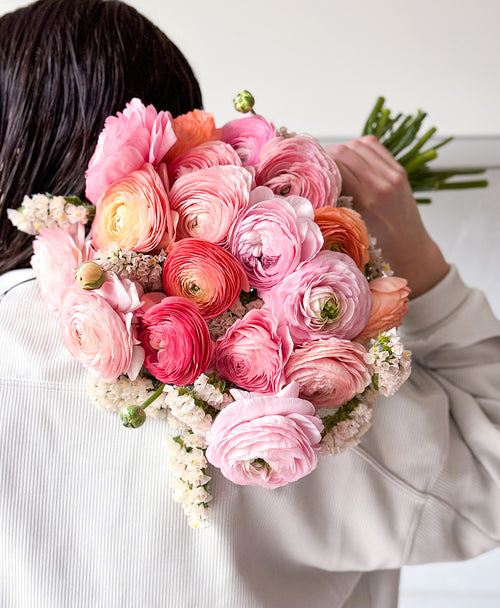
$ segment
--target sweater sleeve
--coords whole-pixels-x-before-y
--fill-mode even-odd
[[[412,350],[417,381],[419,376],[434,384],[442,398],[436,400],[435,419],[439,428],[442,451],[437,470],[429,476],[424,491],[426,497],[420,512],[414,534],[407,548],[405,562],[411,564],[433,561],[449,561],[469,558],[492,548],[500,543],[500,323],[494,316],[482,292],[466,287],[453,266],[448,275],[433,289],[411,302],[403,330],[405,344]],[[439,425],[446,415],[447,423]]]

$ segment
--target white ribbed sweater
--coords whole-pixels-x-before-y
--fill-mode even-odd
[[[86,371],[63,350],[56,317],[41,300],[34,280],[20,284],[32,271],[16,271],[0,277],[0,293],[10,289],[0,300],[0,607],[47,608],[86,607],[149,608],[166,607],[223,608],[394,608],[397,602],[398,569],[403,565],[471,557],[494,547],[500,542],[500,323],[493,317],[482,294],[464,286],[454,269],[431,291],[412,302],[405,323],[405,344],[415,352],[412,377],[394,398],[379,400],[372,427],[357,449],[336,457],[321,457],[317,471],[296,483],[273,491],[232,485],[213,471],[212,527],[200,530],[190,530],[180,507],[172,500],[163,441],[165,429],[161,421],[151,420],[139,430],[123,429],[116,415],[96,410],[85,394]]]

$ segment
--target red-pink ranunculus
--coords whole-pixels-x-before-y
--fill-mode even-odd
[[[135,98],[127,104],[123,113],[118,112],[116,116],[111,116],[106,119],[104,128],[99,137],[97,145],[86,172],[86,197],[96,205],[105,189],[114,182],[141,168],[145,163],[149,163],[156,168],[172,145],[177,141],[173,130],[170,112],[159,112],[151,105],[145,107],[139,99]]]
[[[265,304],[280,320],[288,325],[295,344],[299,344],[317,339],[333,337],[348,339],[354,338],[366,325],[370,314],[372,298],[368,282],[351,258],[345,254],[331,251],[320,251],[315,258],[303,264],[280,283],[262,294]]]
[[[149,307],[140,315],[139,338],[145,351],[144,365],[153,376],[162,382],[180,385],[186,385],[192,383],[198,376],[206,371],[210,362],[212,354],[212,345],[208,328],[206,322],[202,317],[196,304],[182,297],[164,297],[160,302]]]
[[[259,309],[250,310],[242,319],[235,322],[223,336],[216,342],[212,363],[218,375],[244,389],[265,394],[273,394],[279,391],[285,384],[284,367],[293,349],[293,344],[287,327],[279,324],[277,318],[269,312]]]
[[[225,245],[230,228],[241,214],[245,211],[248,205],[252,178],[251,174],[241,166],[220,166],[200,170],[180,176],[172,187],[169,197],[171,208],[179,214],[179,218],[176,231],[177,240],[189,237],[198,238],[220,245]]]
[[[301,397],[308,400],[318,408],[327,407],[339,407],[364,390],[371,381],[370,370],[364,359],[367,350],[359,344],[346,340],[334,338],[323,340],[317,340],[297,347],[291,356],[285,368],[287,382],[295,381],[299,383]]]
[[[83,224],[74,224],[66,230],[58,227],[42,229],[33,242],[33,254],[31,261],[40,289],[41,294],[51,309],[58,311],[60,306],[62,297],[65,289],[74,283],[75,275],[75,269],[81,264],[89,259],[91,250],[90,241],[85,238],[85,230]]]
[[[99,289],[91,290],[84,290],[76,283],[65,291],[60,308],[60,324],[64,344],[73,357],[80,361],[82,365],[104,381],[112,383],[122,374],[127,374],[132,379],[138,376],[144,357],[144,352],[135,335],[133,324],[133,314],[141,305],[138,292],[134,283],[127,279],[120,280],[114,273],[107,272],[105,281]]]
[[[269,141],[261,151],[260,160],[256,168],[255,180],[257,185],[262,185],[271,188],[275,194],[286,196],[290,194],[307,198],[315,209],[328,205],[335,206],[341,191],[341,175],[337,166],[313,137],[305,135],[300,135],[288,138],[278,137]]]
[[[373,299],[373,303],[370,316],[367,324],[363,331],[354,339],[361,343],[365,343],[372,338],[376,338],[381,333],[400,326],[408,308],[408,297],[410,290],[405,279],[398,277],[392,276],[390,277],[382,277],[372,280],[369,284]]]
[[[248,277],[250,286],[259,290],[269,289],[290,274],[301,263],[314,257],[321,248],[323,241],[320,229],[314,222],[314,212],[310,202],[301,197],[291,196],[286,198],[274,196],[270,189],[261,187],[253,191],[252,195],[257,194],[264,199],[252,205],[240,218],[230,231],[228,249],[241,263]]]
[[[312,404],[298,397],[298,384],[292,383],[275,395],[268,396],[240,391],[231,391],[236,400],[219,413],[207,435],[208,446],[206,454],[208,461],[220,469],[222,474],[232,482],[241,485],[255,485],[270,489],[280,487],[304,477],[316,468],[320,441],[323,425]]]
[[[211,167],[228,165],[241,166],[241,161],[235,150],[228,144],[221,141],[209,141],[201,144],[191,149],[171,162],[168,166],[168,172],[170,184],[173,184],[181,175],[202,169],[206,169]]]
[[[277,131],[274,125],[268,122],[261,115],[249,115],[242,118],[233,120],[225,124],[222,128],[221,139],[231,145],[237,152],[244,166],[253,165],[257,164],[262,149],[267,142],[276,137]]]
[[[227,251],[219,246],[204,240],[190,238],[181,240],[174,244],[165,261],[163,271],[163,284],[165,291],[168,295],[188,298],[197,304],[203,317],[207,319],[213,318],[225,311],[233,304],[242,290],[249,291],[248,280],[240,263]]]

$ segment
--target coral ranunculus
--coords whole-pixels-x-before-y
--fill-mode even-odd
[[[221,136],[222,141],[226,142],[234,148],[241,159],[244,166],[253,165],[258,164],[260,153],[266,143],[277,136],[277,131],[274,125],[268,122],[261,115],[250,115],[243,118],[233,120],[227,123],[222,127]]]
[[[278,137],[269,141],[261,151],[259,163],[256,167],[255,184],[270,187],[275,194],[286,196],[290,194],[307,198],[315,209],[328,205],[335,206],[341,191],[341,175],[337,166],[314,138],[304,135],[300,135],[288,138]]]
[[[224,335],[216,343],[212,364],[218,374],[231,382],[244,389],[265,394],[273,394],[279,391],[285,384],[284,366],[292,352],[293,344],[287,327],[279,324],[277,318],[269,312],[264,310],[255,309],[250,311],[241,319],[235,322]]]
[[[215,124],[214,118],[212,114],[199,110],[194,110],[178,116],[172,121],[173,125],[173,129],[177,139],[176,143],[170,148],[164,158],[164,160],[167,164],[171,162],[176,158],[193,148],[205,142],[219,139]]]
[[[167,295],[184,297],[198,304],[202,316],[206,319],[214,318],[229,308],[240,294],[241,290],[249,291],[248,280],[240,263],[227,251],[218,245],[199,239],[183,239],[172,246],[171,251],[165,260],[163,272],[163,286]]]
[[[316,408],[329,407],[339,407],[364,390],[371,380],[370,370],[364,359],[367,352],[365,348],[351,341],[334,338],[330,338],[326,340],[317,340],[298,347],[291,356],[285,368],[287,382],[297,381],[300,388],[300,396],[314,404]]]
[[[399,327],[408,308],[408,297],[410,290],[405,279],[398,277],[392,276],[390,277],[382,277],[372,280],[369,284],[372,295],[373,302],[370,316],[367,325],[359,335],[355,337],[356,341],[364,344],[372,338],[376,338],[381,333]]]
[[[149,163],[156,168],[176,139],[172,125],[170,112],[159,112],[151,105],[145,107],[139,99],[133,98],[122,113],[118,112],[116,116],[111,116],[106,119],[104,128],[99,136],[97,145],[86,172],[86,196],[92,203],[96,204],[108,186],[132,172],[141,168],[145,163]]]
[[[201,374],[207,370],[212,354],[212,345],[208,328],[206,321],[202,318],[197,305],[187,299],[178,297],[164,297],[160,302],[147,308],[144,313],[140,315],[139,338],[145,350],[145,358],[144,365],[160,382],[182,385],[190,384]]]
[[[96,208],[96,212],[91,231],[93,243],[97,249],[106,249],[112,244],[117,246],[124,250],[143,252],[155,251],[169,245],[170,239],[167,229],[168,223],[172,223],[167,195],[161,179],[151,165],[145,164],[143,168],[114,183],[105,191]]]
[[[202,239],[220,245],[225,245],[228,233],[231,227],[248,206],[250,191],[252,183],[252,176],[247,170],[240,166],[222,166],[203,169],[181,176],[174,184],[169,195],[171,209],[180,214],[176,234],[178,239],[193,237]]]
[[[324,240],[323,249],[327,249],[347,254],[354,260],[358,268],[363,271],[369,260],[369,248],[370,242],[366,226],[359,213],[352,209],[340,207],[335,207],[327,206],[315,210],[314,214],[314,218],[322,233]]]
[[[236,401],[227,406],[219,413],[207,435],[208,448],[206,454],[208,460],[215,466],[220,468],[223,475],[232,482],[241,485],[255,485],[270,489],[280,487],[304,477],[316,468],[323,425],[312,404],[298,397],[298,383],[292,383],[275,395],[268,396],[242,391],[231,391]]]

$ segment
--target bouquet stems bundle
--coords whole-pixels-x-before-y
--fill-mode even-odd
[[[433,170],[428,167],[428,163],[438,157],[437,150],[451,141],[453,137],[449,137],[434,145],[425,146],[436,132],[435,126],[429,129],[423,135],[419,135],[422,124],[427,114],[419,109],[416,116],[399,114],[392,116],[390,110],[384,106],[385,98],[379,97],[367,119],[363,129],[362,135],[373,134],[393,155],[400,162],[407,172],[412,190],[416,192],[451,189],[457,189],[485,187],[489,184],[486,180],[448,181],[458,176],[484,174],[485,168],[456,168]],[[420,203],[430,203],[431,199],[416,199]]]

